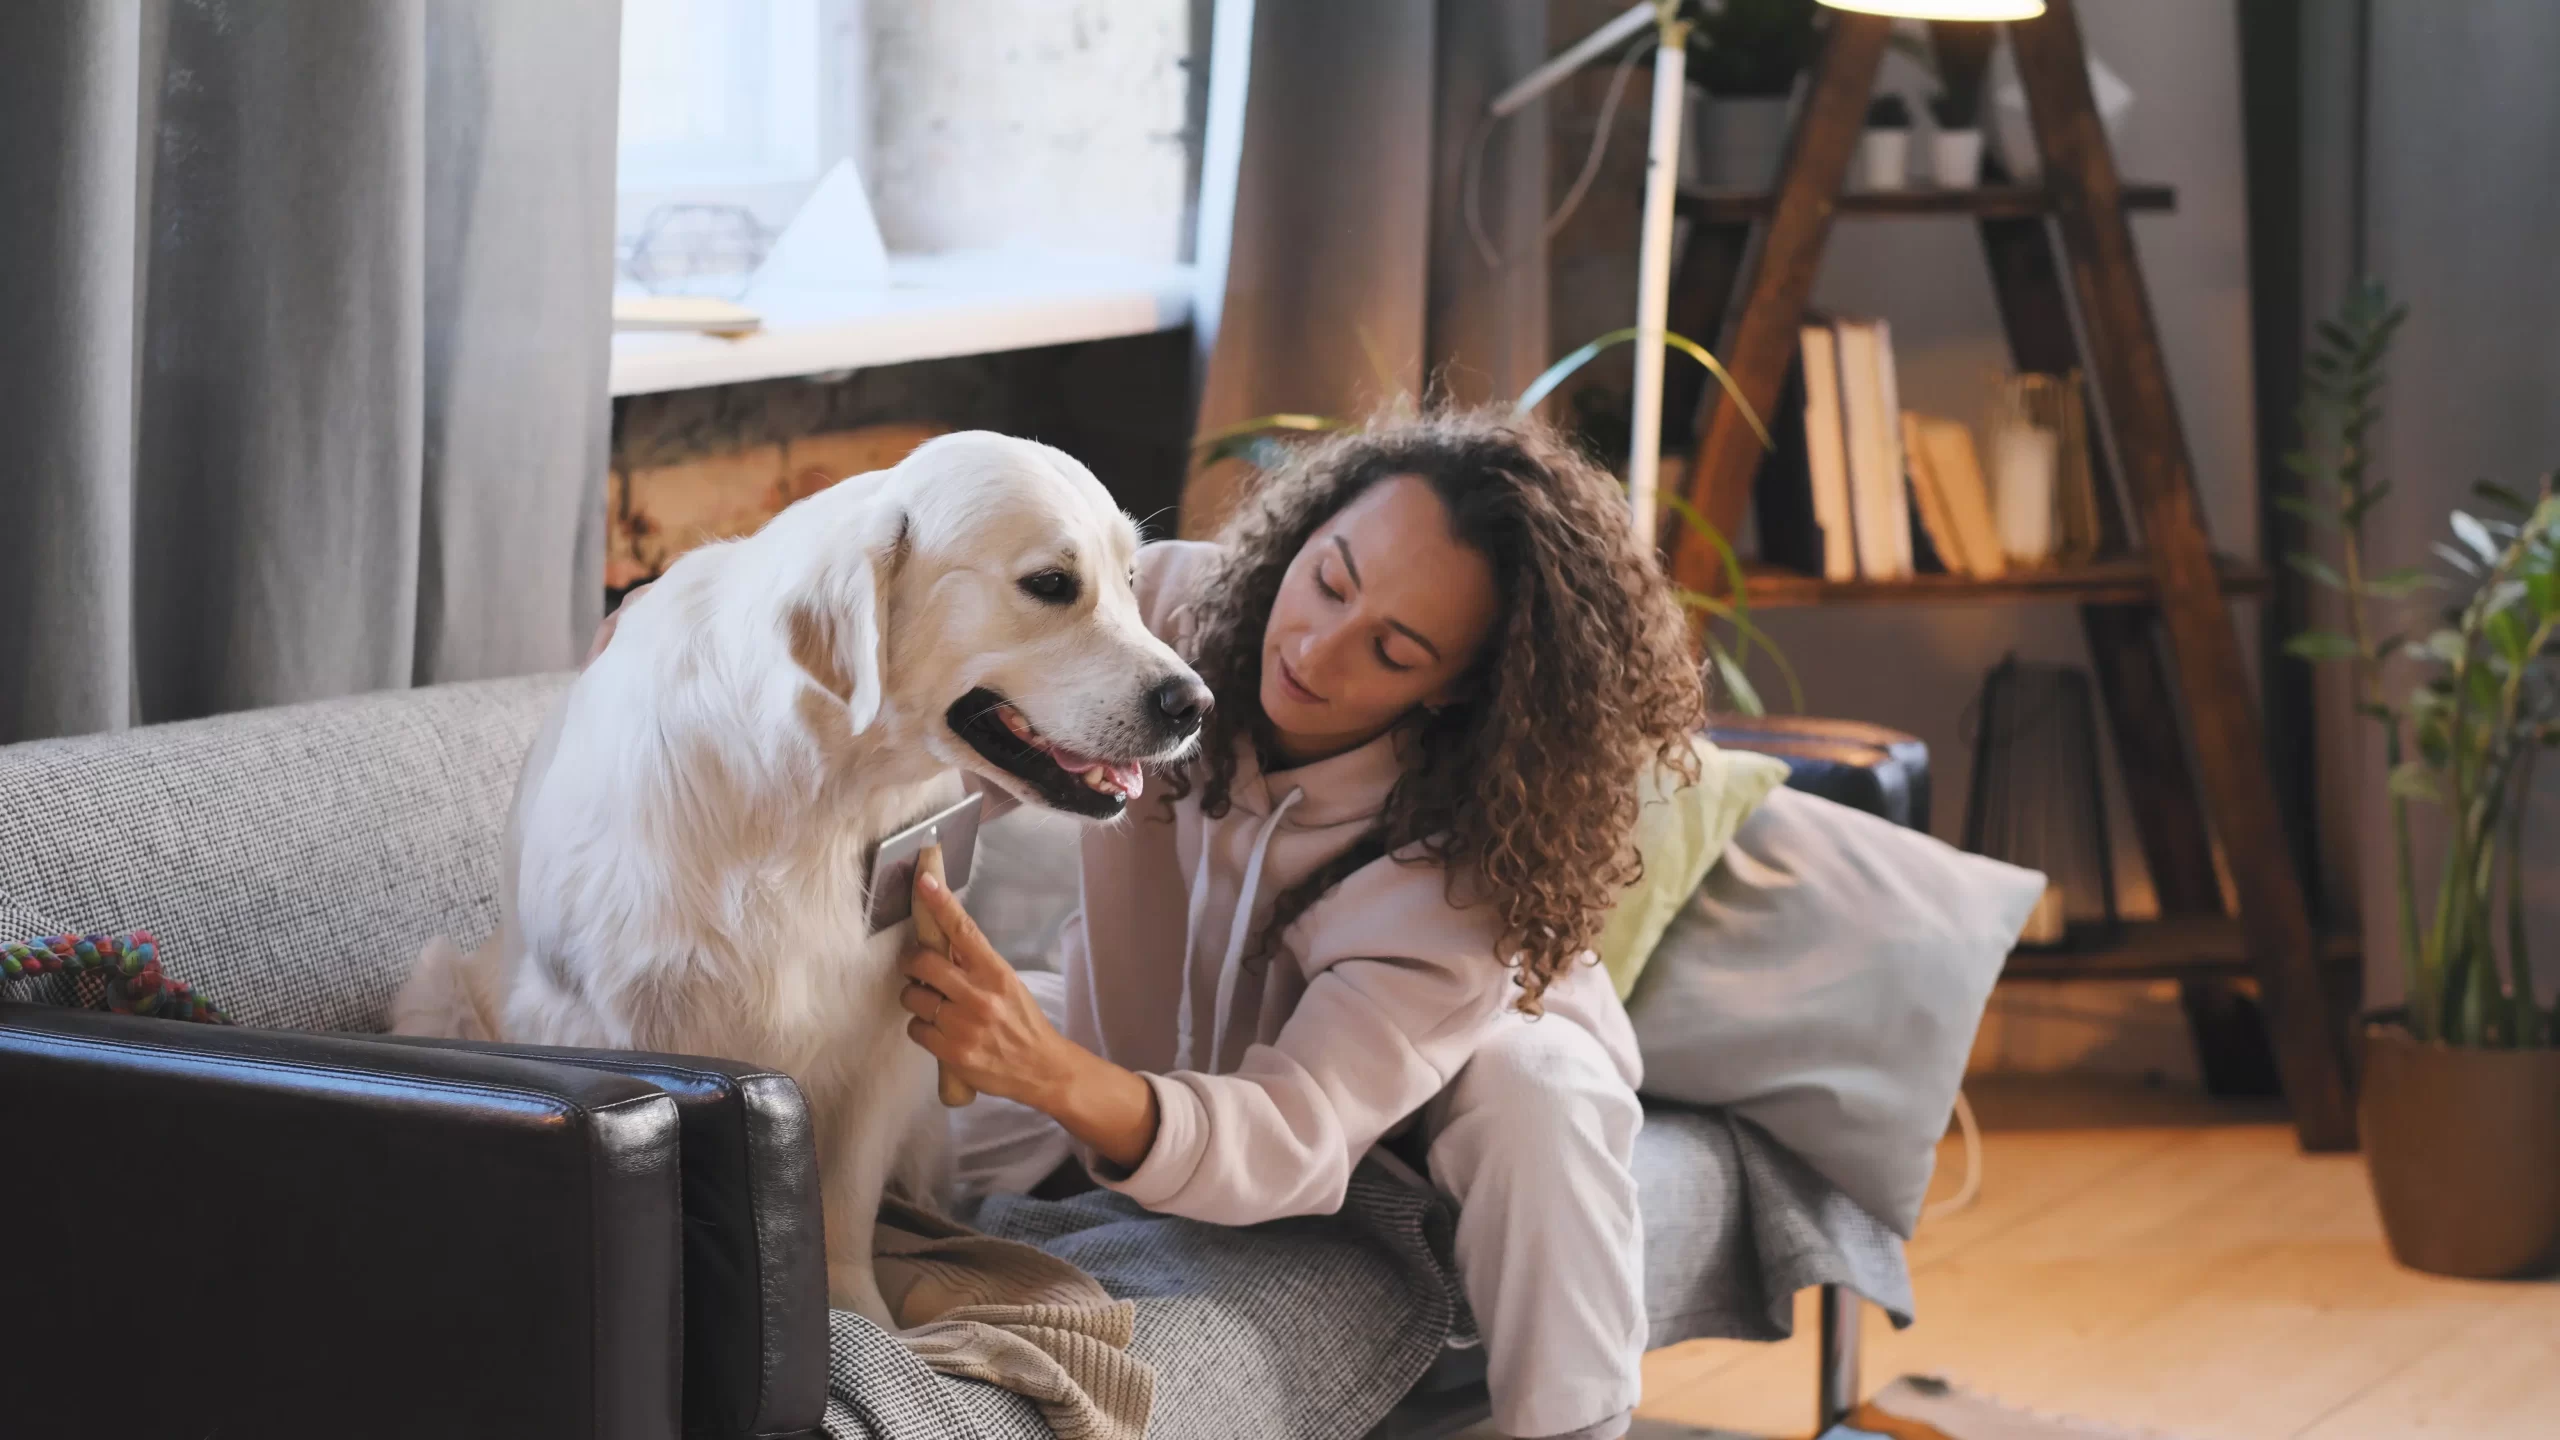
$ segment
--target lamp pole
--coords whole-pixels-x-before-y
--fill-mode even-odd
[[[1691,23],[1678,17],[1684,0],[1639,0],[1628,9],[1497,96],[1488,109],[1497,120],[1517,112],[1577,70],[1652,25],[1658,32],[1640,255],[1629,476],[1633,528],[1641,544],[1655,544],[1664,358],[1671,251],[1685,93],[1686,47]]]
[[[1660,42],[1656,52],[1644,204],[1639,253],[1639,276],[1628,476],[1633,527],[1640,545],[1654,546],[1656,530],[1668,294],[1686,86],[1685,75],[1689,21],[1677,18],[1679,0],[1660,0],[1657,18]]]

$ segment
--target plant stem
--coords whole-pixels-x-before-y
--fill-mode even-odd
[[[2386,775],[2396,773],[2403,760],[2403,732],[2399,712],[2385,703],[2382,679],[2382,657],[2376,651],[2366,607],[2361,539],[2363,516],[2359,510],[2354,523],[2343,529],[2341,555],[2352,638],[2357,652],[2355,670],[2366,705],[2385,730]],[[2426,958],[2420,944],[2407,798],[2395,793],[2388,797],[2395,840],[2397,908],[2411,1028],[2421,1042],[2432,1038],[2437,1026],[2428,980]],[[2354,480],[2342,482],[2351,505],[2361,497],[2361,465],[2356,466]]]
[[[2532,1048],[2540,1043],[2541,1027],[2533,973],[2529,959],[2525,909],[2523,852],[2530,797],[2537,750],[2529,746],[2523,751],[2518,768],[2516,799],[2509,816],[2508,861],[2508,952],[2513,1012],[2514,1045],[2518,1048]]]

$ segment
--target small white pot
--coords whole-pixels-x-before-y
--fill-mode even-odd
[[[1959,130],[1940,130],[1933,135],[1931,144],[1932,178],[1937,187],[1947,189],[1973,188],[1978,184],[1984,145],[1983,133],[1978,127]]]
[[[1898,191],[1908,188],[1910,175],[1911,130],[1904,128],[1891,129],[1872,128],[1863,132],[1860,149],[1861,172],[1866,188],[1875,191]]]

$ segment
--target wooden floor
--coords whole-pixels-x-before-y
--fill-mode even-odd
[[[2017,1406],[2193,1440],[2362,1440],[2366,1437],[2560,1437],[2560,1284],[2490,1284],[2432,1279],[2395,1267],[2386,1253],[2358,1158],[2302,1155],[2279,1118],[2192,1099],[2039,1082],[2035,1089],[1973,1087],[1986,1132],[1985,1184],[1971,1209],[1923,1223],[1910,1248],[1919,1321],[1900,1334],[1870,1309],[1864,1381],[1869,1393],[1903,1373],[1935,1374]],[[1762,1436],[1805,1436],[1812,1423],[1814,1294],[1805,1294],[1794,1341],[1776,1346],[1700,1341],[1651,1354],[1637,1436],[1681,1436],[1692,1426]],[[1963,1164],[1953,1141],[1941,1153],[1938,1188],[1952,1190]]]

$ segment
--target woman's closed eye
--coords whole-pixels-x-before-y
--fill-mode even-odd
[[[1373,642],[1374,652],[1383,666],[1391,671],[1402,673],[1421,668],[1417,665],[1401,662],[1394,657],[1390,651],[1388,642],[1383,636]]]

